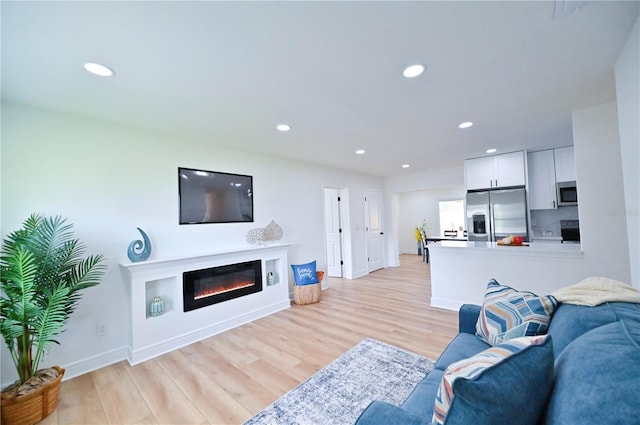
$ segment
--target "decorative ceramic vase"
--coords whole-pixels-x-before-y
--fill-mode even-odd
[[[155,296],[149,307],[149,315],[155,317],[161,315],[164,311],[164,302],[161,297],[157,296]]]
[[[128,248],[128,258],[133,262],[143,261],[149,258],[151,251],[151,243],[149,238],[145,232],[141,229],[137,228],[142,235],[143,241],[139,240],[135,240],[131,242]]]
[[[264,239],[268,241],[273,241],[280,240],[283,236],[283,230],[276,222],[272,220],[264,229],[263,233],[264,235]]]

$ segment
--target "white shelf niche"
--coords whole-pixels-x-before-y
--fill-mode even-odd
[[[145,282],[146,319],[155,319],[163,315],[173,311],[182,311],[182,282],[177,282],[177,276],[173,276],[173,277]],[[150,313],[150,305],[155,296],[160,296],[164,303],[164,312],[159,316],[152,316]]]

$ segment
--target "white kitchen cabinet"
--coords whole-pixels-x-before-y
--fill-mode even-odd
[[[500,187],[517,186],[525,185],[525,176],[524,151],[519,151],[511,153],[479,158],[469,159],[464,161],[465,173],[465,182],[467,190],[483,189]]]
[[[529,185],[529,206],[531,210],[552,209],[557,208],[556,191],[556,180],[555,157],[553,148],[548,150],[533,152],[529,152],[527,156],[528,163]]]
[[[574,147],[572,146],[571,146],[554,149],[555,165],[555,178],[556,182],[576,181],[576,173]]]
[[[483,158],[470,159],[464,161],[465,175],[466,190],[481,189],[493,187],[494,175],[494,166],[493,157],[485,157]]]

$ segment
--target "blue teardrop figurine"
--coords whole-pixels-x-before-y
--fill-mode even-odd
[[[149,258],[151,251],[151,243],[149,238],[145,232],[141,229],[137,228],[141,235],[142,235],[143,241],[139,240],[135,240],[130,243],[128,249],[127,253],[129,258],[132,262],[136,262],[143,261]]]

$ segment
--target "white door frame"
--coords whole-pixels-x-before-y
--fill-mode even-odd
[[[325,193],[324,188],[337,189],[341,198],[340,205],[340,219],[342,231],[341,236],[342,273],[344,278],[349,279],[353,279],[353,265],[351,249],[351,226],[350,213],[349,188],[337,188],[334,186],[327,185],[323,187],[322,194],[323,204],[324,206],[324,197]],[[326,231],[324,232],[325,260],[326,262],[326,246],[327,242],[326,237]]]
[[[363,193],[364,195],[363,199],[365,216],[365,250],[367,258],[367,271],[370,272],[385,268],[385,246],[384,227],[385,229],[383,195],[381,191],[376,189],[364,189]],[[376,223],[371,223],[370,205],[375,197],[376,216]],[[377,247],[376,252],[372,252],[372,247]],[[374,229],[370,228],[373,226],[377,227]]]
[[[335,277],[342,278],[344,275],[344,266],[342,254],[343,250],[342,233],[342,225],[341,210],[342,212],[340,189],[325,187],[324,190],[325,195],[324,199],[325,225],[325,252],[328,277]]]

